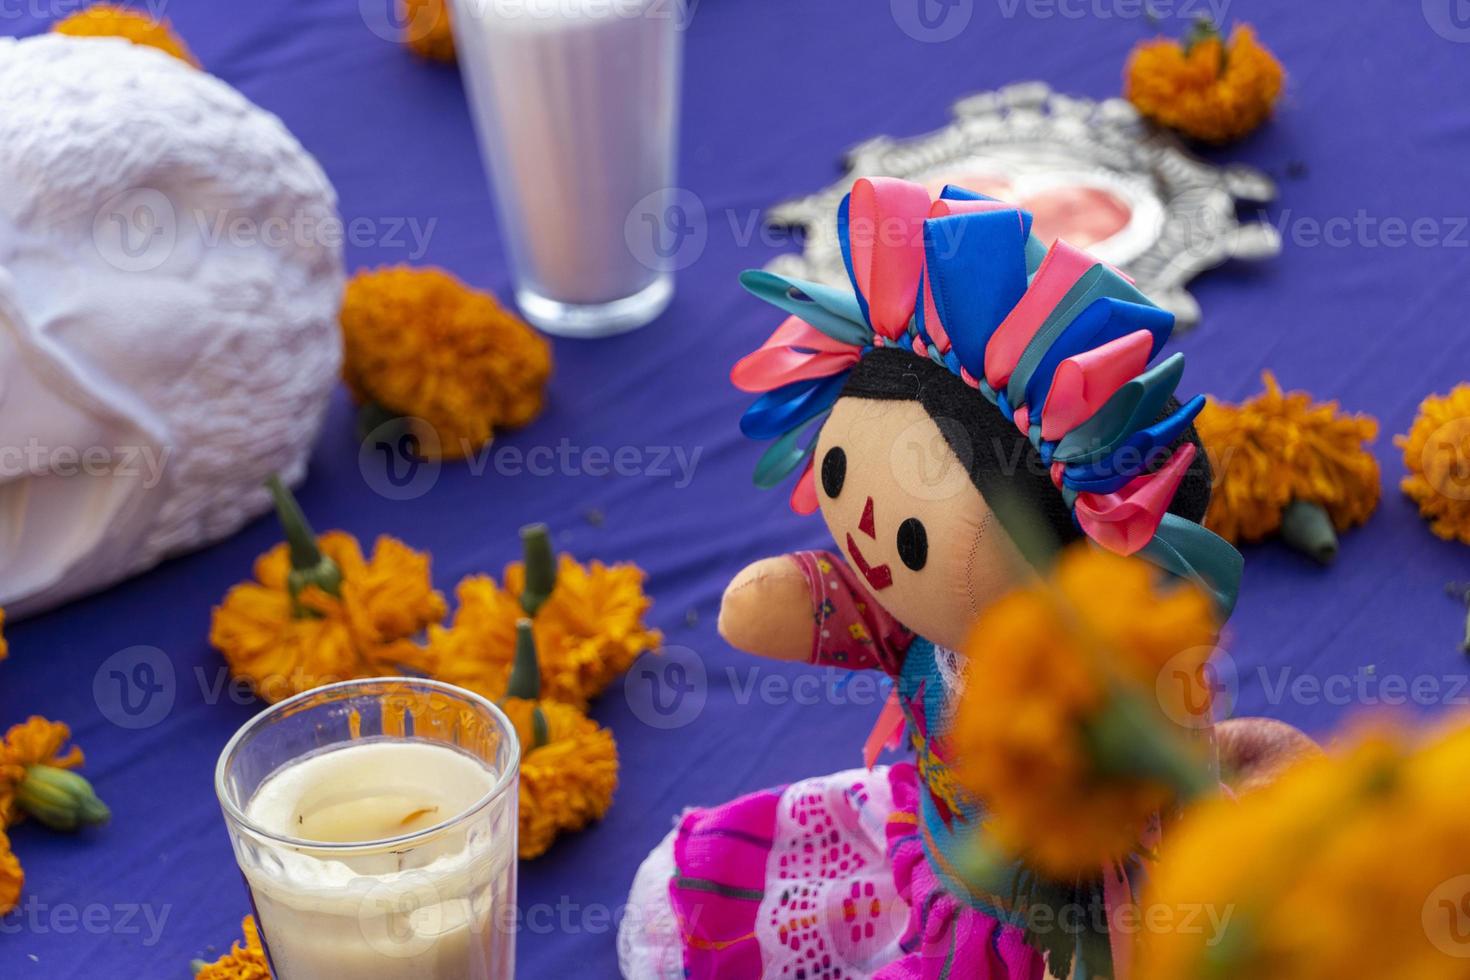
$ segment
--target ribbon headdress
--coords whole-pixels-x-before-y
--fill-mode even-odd
[[[1238,593],[1242,559],[1233,547],[1212,532],[1167,510],[1198,451],[1190,440],[1169,451],[1205,405],[1199,395],[1165,414],[1183,374],[1184,358],[1180,352],[1153,364],[1173,328],[1173,315],[1155,306],[1116,270],[1059,240],[1048,249],[1032,234],[1030,213],[951,185],[933,202],[923,186],[892,178],[858,179],[838,211],[838,231],[852,291],[752,269],[740,277],[747,291],[791,314],[760,348],[737,363],[730,376],[739,389],[762,394],[741,418],[741,430],[751,438],[774,441],[755,467],[756,485],[769,488],[805,466],[791,496],[792,508],[805,515],[818,507],[811,460],[816,434],[860,357],[876,347],[904,347],[959,376],[1014,423],[1036,449],[1084,535],[1119,555],[1136,554],[1209,590],[1227,616]]]

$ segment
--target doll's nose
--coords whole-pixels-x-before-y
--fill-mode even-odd
[[[866,503],[864,511],[858,528],[869,537],[876,540],[876,536],[874,516],[874,503],[872,497],[868,497]]]

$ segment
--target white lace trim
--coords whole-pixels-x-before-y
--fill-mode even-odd
[[[909,919],[909,907],[896,891],[886,853],[886,827],[893,808],[886,766],[869,771],[860,769],[804,780],[787,787],[779,800],[773,847],[765,871],[765,890],[756,918],[755,934],[762,956],[762,978],[792,980],[800,974],[810,980],[866,980],[902,955],[899,944]],[[618,937],[619,966],[626,980],[684,980],[682,939],[669,896],[669,884],[675,874],[674,830],[649,854],[636,873]]]
[[[626,910],[618,931],[618,959],[622,976],[630,980],[684,980],[683,948],[679,928],[670,900],[670,883],[675,875],[674,842],[677,832],[676,826],[640,865],[632,885]]]
[[[948,703],[953,704],[964,691],[969,667],[968,658],[960,652],[935,644],[933,649],[936,669],[945,688]]]
[[[898,944],[908,920],[908,906],[897,895],[886,856],[886,824],[893,807],[885,768],[857,770],[804,780],[789,787],[781,797],[774,836],[776,841],[767,868],[765,894],[756,919],[756,934],[762,953],[764,977],[792,980],[800,975],[812,980],[865,980],[901,955]]]

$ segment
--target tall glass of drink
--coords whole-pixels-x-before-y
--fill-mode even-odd
[[[493,186],[502,233],[514,269],[516,302],[529,320],[551,334],[589,337],[621,332],[648,323],[666,307],[672,295],[675,248],[665,247],[661,231],[678,205],[674,186],[682,33],[693,0],[455,0],[452,8],[458,57],[481,147]]]

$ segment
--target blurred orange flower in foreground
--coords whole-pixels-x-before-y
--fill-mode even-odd
[[[1180,585],[1164,589],[1152,566],[1083,544],[1064,552],[1048,581],[1017,589],[986,609],[975,623],[966,650],[970,676],[984,681],[967,685],[955,719],[950,748],[960,780],[988,809],[986,832],[1001,849],[1058,878],[1091,873],[1137,849],[1150,820],[1180,795],[1172,772],[1155,768],[1149,754],[1177,750],[1180,765],[1196,762],[1186,728],[1202,713],[1178,686],[1155,683],[1166,665],[1197,672],[1211,653],[1218,628],[1210,600],[1196,588]]]
[[[1259,980],[1379,980],[1394,977],[1436,980],[1465,977],[1470,949],[1470,834],[1465,833],[1465,786],[1470,783],[1470,728],[1462,728],[1418,748],[1404,732],[1382,725],[1357,738],[1338,758],[1322,757],[1294,767],[1273,784],[1235,801],[1215,800],[1190,811],[1173,834],[1167,835],[1144,897],[1142,914],[1157,921],[1194,922],[1198,927],[1147,931],[1141,936],[1138,980],[1203,980],[1214,977]]]

